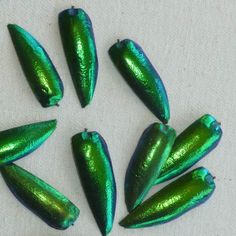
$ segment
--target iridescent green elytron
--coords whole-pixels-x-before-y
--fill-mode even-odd
[[[148,192],[153,185],[156,179],[159,175],[162,167],[169,155],[176,136],[175,130],[170,127],[163,124],[153,123],[144,131],[140,139],[133,155],[130,162],[126,173],[125,184],[125,199],[128,210],[131,211],[141,203]]]
[[[113,62],[129,85],[149,109],[153,112],[156,117],[164,123],[167,123],[170,117],[169,106],[168,98],[162,80],[153,66],[143,51],[142,48],[133,41],[128,39],[122,40],[124,41],[119,41],[110,48],[109,51],[110,56]]]
[[[49,225],[57,229],[66,229],[75,222],[79,215],[79,209],[66,197],[51,186],[39,178],[20,167],[14,164],[10,164],[1,168],[0,170],[5,181],[9,188],[19,201],[41,218],[44,221]]]
[[[52,134],[56,127],[56,120],[50,120],[48,121],[40,122],[22,126],[6,130],[0,132],[0,166],[10,163],[18,159],[23,157],[32,152],[36,149]]]
[[[194,170],[186,174],[165,187],[132,211],[129,215],[124,218],[120,223],[123,227],[130,228],[137,228],[151,226],[156,224],[160,224],[168,222],[180,216],[189,210],[197,206],[207,200],[211,195],[214,191],[215,187],[213,176],[209,173],[207,169],[202,167]]]
[[[73,82],[78,96],[82,107],[84,107],[90,103],[93,97],[94,92],[96,84],[98,71],[98,63],[95,43],[92,25],[92,23],[89,17],[84,10],[80,9],[76,9],[72,7],[71,9],[67,9],[63,11],[59,14],[59,22],[60,32],[64,49],[65,54],[70,71]]]
[[[166,162],[163,166],[160,175],[156,181],[156,184],[163,182],[172,178],[182,173],[192,166],[212,150],[216,147],[222,136],[222,131],[220,125],[212,115],[206,114],[197,120],[186,129],[179,135],[177,137],[174,144],[170,155]]]
[[[63,95],[63,85],[61,80],[54,66],[47,53],[44,49],[35,38],[22,28],[14,24],[9,24],[8,27],[10,34],[18,56],[20,62],[23,70],[28,81],[35,95],[43,107],[47,107],[55,105],[62,99]]]
[[[98,225],[102,234],[106,235],[110,232],[112,228],[115,211],[116,201],[116,186],[110,158],[106,143],[104,139],[96,132],[89,132],[85,131],[76,135],[72,139],[72,146],[75,160],[83,187],[89,204]]]

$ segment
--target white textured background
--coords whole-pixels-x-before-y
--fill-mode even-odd
[[[20,204],[10,192],[0,177],[0,236],[95,236],[100,234],[83,193],[73,160],[70,143],[71,136],[85,128],[99,131],[107,141],[112,159],[118,191],[115,221],[111,235],[186,236],[236,236],[236,155],[235,151],[236,123],[236,0],[161,0],[127,0],[97,1],[30,0],[0,0],[1,5],[0,18],[0,129],[2,130],[28,123],[55,118],[58,120],[58,128],[43,146],[27,157],[16,162],[51,184],[71,199],[81,209],[81,214],[74,226],[62,232],[51,228]],[[170,124],[179,132],[204,113],[213,114],[221,122],[224,133],[222,141],[218,147],[196,166],[206,166],[216,177],[217,189],[211,199],[205,204],[189,212],[182,217],[170,223],[145,229],[125,230],[117,224],[127,213],[124,201],[124,176],[130,157],[143,130],[156,119],[135,95],[122,79],[108,57],[107,50],[118,39],[131,38],[140,44],[158,70],[164,82],[169,96],[171,111]],[[98,81],[93,102],[85,109],[81,109],[67,67],[61,44],[57,19],[58,13],[72,5],[83,8],[90,16],[94,26],[99,62],[99,72]],[[41,107],[29,88],[18,61],[6,25],[9,23],[16,23],[23,27],[39,40],[49,54],[63,80],[65,88],[65,95],[59,107],[45,109]],[[151,191],[150,195],[161,187],[157,186]]]

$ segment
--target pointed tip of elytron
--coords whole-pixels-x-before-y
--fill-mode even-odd
[[[90,104],[93,98],[93,94],[91,95],[84,93],[79,94],[78,91],[77,93],[81,107],[84,108]]]
[[[112,230],[107,230],[103,232],[102,233],[103,236],[107,236],[110,232]]]
[[[101,231],[102,236],[106,236],[111,232],[112,228],[111,226],[105,225],[100,225],[99,227],[100,233]]]
[[[161,116],[157,116],[157,117],[163,124],[167,124],[169,122],[170,116],[169,114],[162,114]]]
[[[7,24],[8,29],[9,28],[12,28],[16,26],[16,24],[12,24],[11,23]]]
[[[134,199],[130,199],[128,200],[130,201],[126,200],[126,205],[128,212],[130,212],[136,208],[140,203],[137,199],[138,198]]]
[[[11,163],[7,164],[2,164],[0,165],[1,169],[0,167],[0,172],[2,176],[5,181],[7,180],[9,174],[11,174],[12,170],[13,172],[15,167],[16,167],[14,163]]]
[[[166,99],[166,101],[162,106],[160,103],[160,107],[158,109],[154,109],[152,110],[151,108],[151,110],[154,114],[163,124],[167,124],[169,122],[170,118],[170,111],[168,99]]]
[[[126,217],[120,221],[119,224],[121,226],[125,228],[130,228],[130,226],[131,225],[127,224],[126,219],[128,217]]]
[[[44,123],[47,123],[48,126],[54,130],[55,130],[55,129],[57,125],[57,120],[55,119],[51,119],[53,120],[49,120]]]
[[[7,27],[10,33],[15,31],[24,30],[24,29],[19,26],[20,25],[14,24],[7,24]]]
[[[157,178],[154,183],[153,185],[156,185],[161,183],[165,181],[160,178]]]
[[[81,106],[83,108],[84,108],[90,104],[91,100],[92,99],[85,99],[87,100],[82,100],[84,101],[80,100]]]
[[[13,24],[7,24],[7,28],[10,29],[15,25]]]
[[[17,25],[15,24],[7,24],[7,27],[10,33],[11,33],[15,30],[16,30]]]
[[[89,104],[85,104],[81,103],[81,107],[84,108]]]
[[[166,125],[167,124],[169,120],[165,119],[160,120],[162,121],[162,123]]]
[[[57,119],[52,119],[47,121],[50,123],[57,124]]]
[[[127,204],[126,202],[127,211],[130,212],[133,210],[133,206],[130,205],[132,204]]]

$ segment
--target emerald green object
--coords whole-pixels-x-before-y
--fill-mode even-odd
[[[66,197],[51,186],[39,178],[20,167],[14,164],[10,164],[0,169],[2,175],[5,181],[9,188],[18,200],[38,216],[49,225],[57,229],[66,229],[75,222],[79,215],[79,209]]]
[[[84,131],[72,137],[72,145],[74,156],[75,162],[77,166],[82,185],[84,189],[87,199],[96,221],[101,231],[102,235],[107,235],[111,231],[113,223],[115,211],[116,201],[116,186],[109,153],[105,141],[99,133],[95,132],[90,132]]]
[[[140,46],[133,41],[128,39],[125,39],[114,44],[109,50],[109,54],[113,62],[118,69],[121,74],[132,89],[149,109],[150,109],[157,118],[164,123],[167,123],[170,117],[169,106],[168,98],[166,93],[165,88],[161,79],[157,72],[145,54]]]
[[[89,17],[83,9],[77,9],[73,7],[71,9],[67,9],[63,11],[59,14],[59,25],[61,37],[65,54],[70,71],[73,82],[82,107],[84,107],[90,103],[93,97],[94,92],[96,84],[98,71],[98,64],[96,48],[94,36],[93,31],[92,23]]]
[[[27,155],[32,152],[36,149],[52,134],[56,127],[56,120],[50,120],[48,121],[40,122],[22,126],[10,129],[4,131],[0,131],[0,166],[8,164],[14,161]]]
[[[35,38],[22,28],[17,25],[13,24],[9,24],[8,27],[13,43],[23,70],[31,88],[37,98],[43,107],[47,107],[57,105],[63,96],[63,85],[61,80],[54,66],[47,53],[44,49]]]
[[[131,211],[141,203],[146,195],[153,185],[156,179],[159,175],[162,167],[169,155],[176,136],[175,130],[170,127],[166,125],[157,123],[153,123],[147,128],[146,128],[141,137],[129,164],[126,174],[125,183],[125,199],[128,210]]]
[[[220,140],[222,135],[222,131],[220,125],[212,115],[206,114],[201,117],[192,124],[179,135],[177,137],[173,146],[171,153],[166,162],[163,166],[160,175],[155,182],[157,184],[165,181],[175,177],[181,174],[192,166],[196,163],[216,147]]]
[[[168,185],[155,194],[136,208],[127,216],[120,222],[120,225],[126,228],[136,228],[145,227],[168,222],[180,216],[189,210],[193,208],[206,201],[211,195],[214,191],[215,187],[214,179],[207,169],[202,167],[194,170],[186,174]]]

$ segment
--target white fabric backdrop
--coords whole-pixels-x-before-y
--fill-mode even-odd
[[[116,217],[111,235],[186,236],[227,236],[236,235],[235,219],[236,215],[236,159],[235,155],[236,75],[236,1],[232,0],[181,0],[151,0],[147,1],[135,0],[124,1],[118,0],[108,1],[96,0],[92,1],[34,0],[1,0],[0,26],[0,107],[1,113],[0,126],[1,130],[33,122],[54,118],[58,119],[58,127],[55,132],[42,147],[27,157],[16,163],[31,171],[55,187],[71,199],[81,209],[81,214],[74,226],[65,231],[59,231],[51,228],[20,204],[10,192],[0,177],[0,236],[54,236],[58,235],[75,236],[100,235],[99,231],[89,208],[76,171],[71,152],[70,139],[72,135],[86,128],[100,132],[107,141],[112,159],[118,189]],[[107,53],[108,48],[118,39],[131,38],[140,44],[158,70],[164,82],[169,96],[171,111],[170,124],[179,132],[204,113],[213,114],[222,124],[224,135],[219,147],[197,165],[207,167],[216,177],[217,189],[211,199],[205,204],[170,223],[145,229],[125,230],[117,224],[127,213],[124,201],[124,176],[130,157],[143,130],[156,119],[128,87],[112,64]],[[72,5],[83,8],[89,15],[93,22],[99,61],[99,72],[98,81],[93,102],[85,109],[81,109],[67,67],[60,39],[57,18],[59,12]],[[58,107],[43,109],[33,95],[22,72],[6,27],[7,23],[15,23],[25,28],[40,41],[49,54],[63,80],[66,94]],[[161,187],[157,186],[150,192],[149,196]]]

